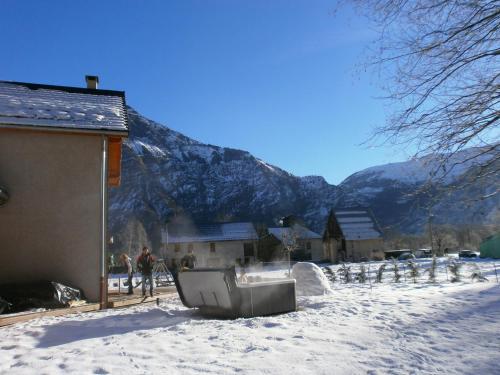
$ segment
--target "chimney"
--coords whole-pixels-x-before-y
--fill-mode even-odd
[[[98,88],[99,78],[100,77],[96,76],[86,75],[85,78],[88,90],[89,89],[96,89]]]

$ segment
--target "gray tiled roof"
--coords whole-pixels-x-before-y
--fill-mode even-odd
[[[381,238],[382,234],[370,210],[361,208],[357,208],[353,209],[338,209],[334,211],[336,219],[346,240],[364,240]]]
[[[20,126],[25,127],[50,128],[85,131],[127,133],[127,114],[124,93],[119,91],[115,91],[44,85],[25,83],[0,81],[0,127],[13,127]]]
[[[268,228],[270,234],[274,235],[280,241],[285,238],[290,239],[295,235],[299,239],[322,239],[321,235],[318,234],[301,225],[295,224],[292,228],[288,227],[282,227]]]
[[[248,222],[240,222],[236,223],[217,223],[213,224],[173,226],[172,228],[167,227],[167,231],[163,231],[162,236],[163,243],[178,243],[201,242],[229,241],[238,240],[257,240],[258,236],[252,223]]]

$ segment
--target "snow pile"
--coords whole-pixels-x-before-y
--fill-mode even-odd
[[[300,296],[314,296],[328,294],[332,292],[330,285],[328,280],[320,268],[316,264],[305,262],[299,262],[294,265],[292,269],[292,276],[296,281],[296,293]]]

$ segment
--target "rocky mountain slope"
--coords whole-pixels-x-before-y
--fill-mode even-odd
[[[136,247],[143,243],[149,243],[156,247],[160,242],[160,229],[172,216],[183,215],[196,222],[243,220],[273,224],[282,216],[290,214],[301,216],[311,228],[321,233],[330,209],[336,206],[368,205],[372,208],[382,227],[392,227],[402,231],[418,231],[426,222],[429,213],[425,207],[440,189],[436,187],[432,193],[413,194],[422,185],[429,167],[429,160],[418,160],[375,167],[353,174],[338,186],[330,185],[320,176],[298,177],[253,156],[245,151],[203,144],[142,116],[129,107],[130,136],[123,146],[122,177],[122,186],[110,190],[110,232],[115,238],[116,247]],[[434,209],[435,214],[451,222],[481,221],[488,222],[498,213],[499,201],[474,203],[471,210],[453,203],[466,197],[485,195],[494,183],[500,183],[497,176],[484,184],[473,184],[470,188],[446,197]],[[471,165],[462,167],[445,181],[444,185],[459,179],[470,171]],[[482,212],[479,216],[473,212]]]

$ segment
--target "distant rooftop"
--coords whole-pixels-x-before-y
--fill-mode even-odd
[[[275,236],[278,240],[282,241],[284,239],[291,241],[294,235],[299,239],[322,239],[321,235],[318,234],[299,224],[296,224],[291,227],[280,227],[268,228],[269,233]]]
[[[343,235],[346,240],[359,240],[376,239],[382,237],[382,233],[378,226],[378,225],[370,210],[363,208],[348,208],[344,209],[338,209],[334,210],[335,216]]]
[[[126,135],[128,133],[126,105],[124,92],[117,91],[46,85],[16,82],[0,81],[0,127],[7,128],[24,128],[28,127],[39,128],[113,133]]]
[[[201,242],[229,241],[240,240],[257,240],[258,236],[252,223],[248,222],[237,222],[235,223],[223,223],[191,225],[181,225],[167,226],[167,231],[163,231],[162,236],[163,243],[178,243]]]

